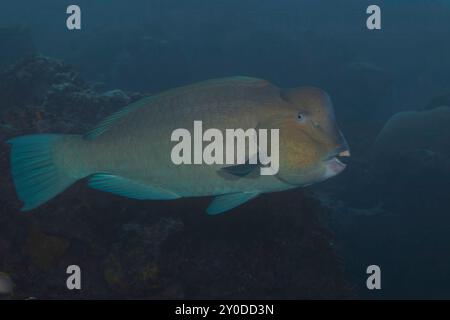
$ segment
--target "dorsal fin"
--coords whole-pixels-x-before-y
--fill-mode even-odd
[[[109,116],[104,119],[98,124],[84,135],[84,138],[89,140],[97,137],[106,131],[121,119],[128,114],[137,109],[143,106],[151,100],[154,96],[150,96],[137,101],[123,108]]]
[[[268,84],[269,84],[269,82],[263,79],[245,76],[235,76],[231,77],[221,78],[212,79],[200,82],[196,85],[217,85],[232,84],[234,83],[242,85],[255,86],[264,86]]]
[[[216,78],[202,81],[172,89],[163,92],[157,95],[160,96],[164,96],[176,94],[181,94],[184,92],[198,89],[202,89],[210,87],[221,86],[236,85],[250,87],[258,88],[266,86],[271,84],[267,80],[256,78],[249,77],[245,76],[234,76],[232,77],[220,78]]]

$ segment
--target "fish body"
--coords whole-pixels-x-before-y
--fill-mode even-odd
[[[440,158],[445,159],[450,156],[450,128],[448,124],[450,121],[450,106],[441,106],[436,108],[417,111],[403,111],[395,114],[387,121],[377,137],[374,146],[374,157],[377,167],[391,166],[396,163],[403,166],[406,159],[425,163],[432,159]]]
[[[336,124],[330,99],[324,91],[314,88],[281,89],[265,80],[246,77],[235,77],[211,80],[167,91],[138,101],[107,118],[85,135],[34,135],[21,137],[10,140],[12,147],[11,157],[13,177],[19,197],[25,204],[23,210],[30,210],[47,201],[79,179],[90,177],[89,185],[95,188],[135,199],[174,199],[182,197],[209,196],[218,196],[209,209],[209,213],[220,213],[247,201],[262,193],[280,191],[321,181],[338,173],[345,167],[335,156],[348,153],[348,147]],[[231,128],[251,128],[280,129],[280,171],[275,175],[260,175],[249,166],[241,165],[246,170],[234,171],[235,167],[223,164],[204,164],[176,165],[171,159],[171,152],[174,146],[171,135],[178,127],[192,130],[194,121],[202,121],[203,129],[214,128],[223,132]]]

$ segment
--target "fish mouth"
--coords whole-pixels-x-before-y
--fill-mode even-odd
[[[327,162],[331,161],[335,161],[337,160],[340,164],[344,165],[340,159],[338,158],[341,158],[350,157],[351,155],[349,150],[347,149],[343,149],[345,150],[340,150],[325,158],[324,161]]]
[[[346,164],[342,162],[340,158],[350,157],[350,151],[347,149],[345,149],[328,157],[324,160],[326,168],[326,172],[325,175],[326,177],[330,177],[338,174],[343,171],[346,167]]]
[[[339,160],[339,158],[335,157],[331,159],[327,161],[326,160],[327,168],[328,168],[332,170],[333,172],[338,173],[345,169],[346,168],[346,164]]]

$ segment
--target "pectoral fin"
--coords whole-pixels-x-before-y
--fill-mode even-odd
[[[220,170],[222,171],[240,178],[248,176],[253,172],[261,167],[261,163],[259,160],[259,152],[254,153],[256,154],[251,154],[246,160],[244,164],[239,164],[221,168]],[[257,149],[259,150],[262,148],[258,144]],[[254,143],[258,143],[257,139],[254,137],[252,138],[256,139]],[[259,130],[257,125],[255,129],[256,131]]]
[[[225,167],[221,169],[221,170],[233,175],[240,177],[242,177],[246,176],[252,172],[254,170],[260,167],[260,165],[258,164],[251,164],[247,162],[248,163],[243,164]]]
[[[243,204],[244,203],[251,200],[259,195],[259,193],[234,193],[232,194],[228,194],[222,195],[215,197],[207,209],[207,213],[210,215],[214,215],[219,214],[232,209]]]

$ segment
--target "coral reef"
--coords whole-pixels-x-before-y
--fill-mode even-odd
[[[31,260],[31,264],[37,267],[42,271],[48,271],[55,262],[61,258],[67,250],[69,243],[66,239],[54,236],[50,236],[45,234],[35,226],[29,224],[29,229],[22,252],[23,255],[29,257]]]
[[[8,131],[13,132],[18,130],[22,132],[43,132],[47,131],[62,132],[82,132],[115,110],[142,97],[142,95],[134,93],[127,94],[119,90],[100,93],[95,90],[98,84],[88,85],[81,79],[79,73],[60,61],[41,56],[33,56],[33,57],[25,59],[2,72],[0,76],[1,126]]]
[[[355,294],[344,277],[342,262],[333,243],[333,235],[320,218],[328,211],[315,198],[300,190],[262,196],[239,209],[220,216],[213,217],[206,215],[204,211],[210,199],[183,199],[172,201],[141,201],[123,198],[87,188],[82,180],[52,201],[31,212],[21,214],[10,176],[5,175],[4,183],[0,184],[0,270],[9,273],[16,284],[14,298],[145,298],[149,299],[204,298],[347,298]],[[107,114],[139,98],[140,94],[119,91],[98,92],[98,85],[85,83],[76,71],[59,61],[37,55],[14,65],[0,75],[0,98],[1,112],[0,137],[3,141],[20,134],[42,132],[68,132],[81,133]],[[65,288],[67,265],[78,264],[82,270],[82,291],[70,291]],[[1,172],[9,173],[8,146],[3,143],[0,155]]]

